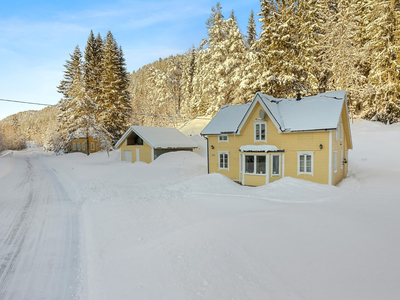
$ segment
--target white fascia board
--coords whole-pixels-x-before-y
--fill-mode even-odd
[[[124,134],[116,144],[115,147],[119,148],[119,147],[126,138],[131,131],[132,131],[132,127],[130,127]]]
[[[133,127],[130,127],[121,138],[117,143],[116,145],[117,149],[123,141],[126,140],[126,139],[131,132],[135,132],[138,136],[152,148],[154,148],[152,144],[151,144],[142,136],[136,131],[135,131]]]
[[[255,95],[252,103],[246,113],[244,117],[239,125],[237,132],[239,135],[245,123],[250,115],[256,104],[256,103],[260,103],[260,104],[264,110],[267,114],[270,120],[271,120],[278,130],[279,133],[282,133],[281,129],[279,125],[270,111],[266,106],[261,98],[257,92],[256,95]]]

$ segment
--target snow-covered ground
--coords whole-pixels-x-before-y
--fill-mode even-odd
[[[398,299],[400,292],[400,159],[400,124],[387,125],[362,121],[352,125],[354,150],[350,151],[349,176],[337,187],[316,184],[287,177],[267,186],[254,188],[241,186],[218,174],[208,174],[204,156],[186,152],[170,153],[161,156],[152,164],[120,162],[120,151],[113,152],[109,158],[104,152],[88,156],[78,153],[56,156],[31,150],[23,152],[7,152],[0,155],[0,224],[8,224],[0,229],[0,296],[25,295],[36,290],[35,282],[43,283],[56,268],[44,267],[24,267],[24,261],[38,256],[46,266],[58,250],[52,246],[30,247],[38,243],[29,235],[21,241],[20,262],[13,272],[4,271],[3,265],[9,266],[7,252],[12,256],[17,246],[8,246],[7,233],[17,228],[10,222],[4,222],[4,215],[23,214],[17,204],[12,205],[10,199],[21,201],[7,188],[21,186],[18,193],[29,196],[29,185],[38,196],[34,214],[26,224],[13,217],[29,234],[39,234],[50,220],[61,219],[61,223],[48,228],[45,236],[40,237],[45,245],[50,243],[56,232],[70,230],[70,240],[64,236],[58,245],[74,244],[68,255],[79,258],[60,260],[59,265],[72,264],[71,270],[60,272],[70,278],[76,276],[77,281],[70,280],[70,295],[76,295],[83,299],[339,299]],[[56,188],[52,193],[59,201],[42,201],[39,196],[54,188],[43,184],[51,178]],[[31,161],[32,175],[12,173],[16,169],[22,171],[24,161]],[[37,297],[10,297],[5,299],[53,299],[51,293],[41,294],[36,292]],[[44,278],[17,286],[16,282],[26,282],[33,271]],[[75,225],[68,225],[68,215]],[[55,206],[62,206],[63,213]]]

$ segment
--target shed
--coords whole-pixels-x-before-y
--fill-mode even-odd
[[[178,130],[174,128],[157,127],[137,126],[131,126],[116,144],[116,147],[121,149],[121,160],[131,162],[141,161],[144,162],[149,163],[155,160],[160,155],[168,152],[183,151],[192,151],[199,146],[193,141]]]

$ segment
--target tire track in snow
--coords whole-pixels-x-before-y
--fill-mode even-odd
[[[11,197],[2,208],[2,200],[0,195],[0,209],[8,209],[6,213],[0,211],[0,215],[8,215],[7,220],[2,221],[3,231],[0,227],[0,233],[5,230],[4,239],[0,239],[0,300],[11,299],[78,299],[80,286],[79,279],[79,266],[80,262],[79,243],[79,226],[78,210],[76,206],[71,200],[60,181],[55,177],[53,172],[46,168],[37,156],[31,155],[33,153],[16,153],[13,158],[19,160],[19,167],[9,174],[10,178],[24,178],[20,180],[11,180],[9,189],[16,192],[8,192]]]
[[[28,214],[33,201],[32,191],[32,187],[28,186],[29,190],[26,202],[21,210],[15,215],[14,224],[10,228],[6,236],[4,243],[7,253],[3,259],[0,268],[0,299],[3,299],[5,291],[3,290],[7,283],[7,282],[14,270],[14,264],[18,257],[20,253],[25,237],[27,230],[28,224],[26,220]],[[32,175],[32,167],[31,163],[27,159],[27,173],[25,179],[28,184],[31,179]]]

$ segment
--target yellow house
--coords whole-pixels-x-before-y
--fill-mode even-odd
[[[207,138],[208,156],[208,173],[220,173],[243,185],[258,186],[272,182],[286,176],[307,180],[318,183],[336,185],[347,175],[348,167],[348,150],[352,148],[352,142],[346,96],[346,91],[337,91],[320,94],[315,96],[293,99],[279,99],[257,92],[254,97],[253,102],[244,105],[224,106],[204,129],[201,134]]]
[[[121,160],[131,162],[141,161],[144,162],[149,163],[153,161],[159,156],[164,153],[178,151],[193,151],[194,148],[197,148],[197,144],[175,128],[156,127],[136,126],[131,126],[116,144],[116,147],[121,149]]]
[[[100,142],[93,137],[94,136],[89,136],[89,148],[87,145],[87,138],[83,136],[78,136],[78,137],[71,139],[70,144],[71,142],[71,151],[74,152],[80,152],[86,154],[87,154],[89,149],[89,153],[94,153],[104,148],[100,147]]]

